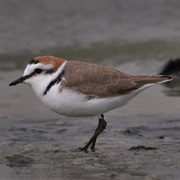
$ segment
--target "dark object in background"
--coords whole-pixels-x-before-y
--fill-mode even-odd
[[[160,73],[158,74],[161,75],[172,75],[174,76],[174,80],[170,82],[167,82],[164,86],[168,88],[163,92],[167,95],[170,96],[180,96],[180,58],[175,58],[177,59],[172,59],[167,62],[163,67]]]
[[[159,74],[162,75],[175,75],[180,76],[180,58],[178,58],[174,60],[169,60],[164,66]]]

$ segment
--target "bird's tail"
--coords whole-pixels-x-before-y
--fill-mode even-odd
[[[159,84],[167,82],[173,80],[173,76],[163,75],[143,75],[139,76],[133,76],[133,81],[136,82],[139,87],[141,87],[148,84]]]

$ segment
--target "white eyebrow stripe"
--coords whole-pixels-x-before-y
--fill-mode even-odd
[[[47,69],[48,70],[54,68],[52,64],[43,64],[37,63],[39,64],[28,64],[23,74],[23,76],[28,75],[32,73],[33,73],[36,68],[42,68],[40,69],[46,70]]]

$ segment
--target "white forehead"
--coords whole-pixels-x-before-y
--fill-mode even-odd
[[[28,75],[32,73],[33,73],[36,68],[47,69],[47,70],[53,68],[53,65],[51,64],[44,64],[38,63],[36,64],[28,64],[25,69],[23,75],[23,76]]]

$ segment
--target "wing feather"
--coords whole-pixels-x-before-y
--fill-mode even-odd
[[[72,61],[68,61],[64,71],[65,72],[63,76],[62,86],[66,88],[71,89],[77,92],[85,94],[90,98],[97,97],[101,98],[111,96],[116,96],[129,93],[131,91],[136,88],[136,83],[132,80],[131,76],[114,69],[113,69],[99,65],[82,62]]]
[[[63,88],[71,89],[79,93],[85,94],[90,99],[95,97],[102,98],[114,96],[118,96],[130,93],[130,92],[139,88],[147,84],[154,84],[164,82],[171,80],[172,80],[172,77],[168,76],[159,75],[149,76],[151,75],[137,76],[133,76],[119,71],[111,68],[99,65],[84,62],[72,61],[68,61],[65,67],[64,72],[62,83],[61,82]]]

